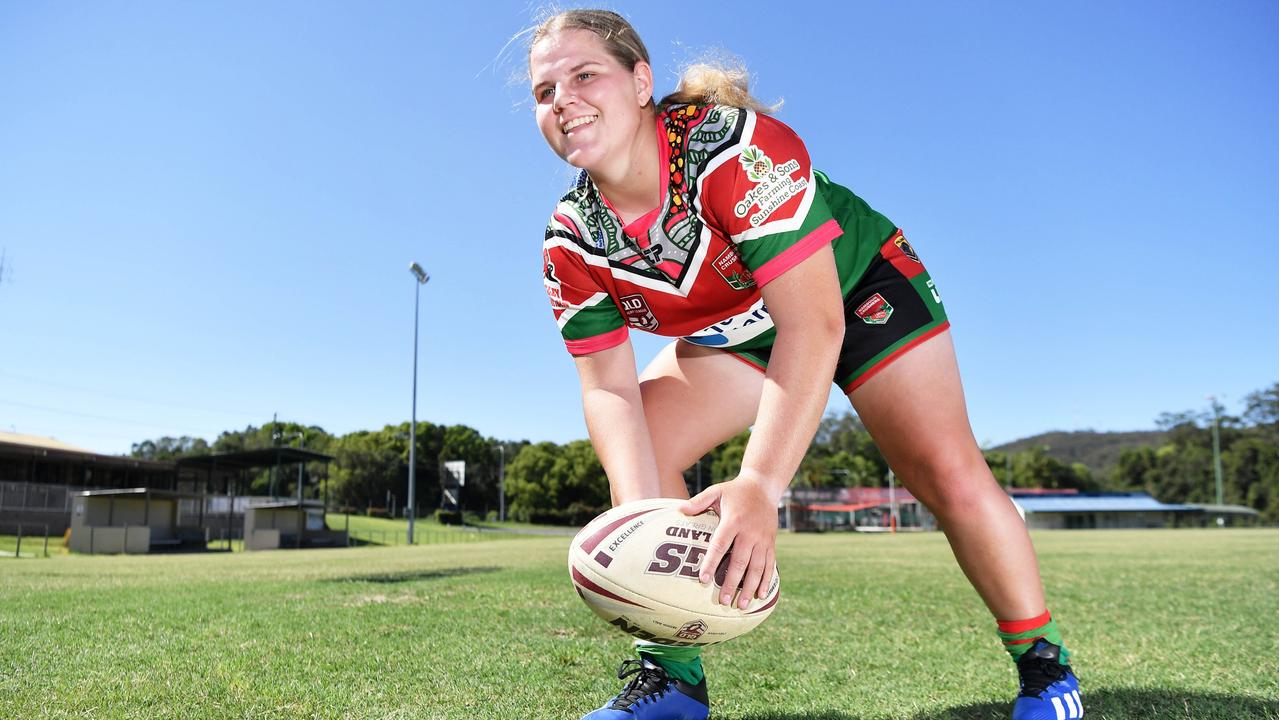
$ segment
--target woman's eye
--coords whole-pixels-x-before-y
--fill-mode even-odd
[[[584,81],[590,79],[593,75],[593,73],[587,72],[582,72],[577,76],[579,81]]]
[[[552,94],[552,89],[548,87],[540,90],[537,94],[537,98],[540,100],[545,100],[549,98]]]

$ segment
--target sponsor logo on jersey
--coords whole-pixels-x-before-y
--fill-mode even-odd
[[[554,262],[550,260],[549,253],[544,253],[544,262],[545,266],[544,279],[544,287],[553,309],[558,310],[568,309],[570,305],[562,299],[561,288],[560,280],[556,277]]]
[[[705,622],[700,620],[691,621],[683,625],[677,630],[676,635],[682,639],[695,640],[701,637],[707,631],[707,626]]]
[[[655,267],[663,261],[662,250],[663,252],[663,245],[659,243],[643,248],[639,248],[639,254],[651,265]]]
[[[764,298],[760,298],[752,306],[732,317],[727,317],[713,325],[701,329],[691,335],[686,335],[683,339],[695,345],[705,345],[712,348],[726,347],[743,343],[766,333],[773,328],[773,319],[764,303]]]
[[[756,285],[751,272],[741,262],[740,256],[734,247],[729,246],[714,259],[713,266],[726,283],[735,290],[746,290]]]
[[[752,339],[768,331],[774,326],[769,313],[761,298],[747,310],[734,316],[727,318],[683,338],[687,342],[705,346],[718,347],[736,345]]]
[[[879,325],[886,324],[893,312],[893,306],[886,301],[881,294],[875,293],[856,308],[855,312],[865,323]]]
[[[912,246],[902,234],[898,232],[893,239],[894,243],[905,256],[914,262],[922,264],[917,254]]]
[[[659,326],[659,322],[647,304],[642,294],[637,293],[630,295],[619,297],[620,308],[625,316],[629,325],[650,332],[656,331]]]
[[[802,192],[808,185],[808,178],[793,179],[792,174],[800,169],[800,163],[794,159],[778,164],[774,162],[756,146],[750,145],[740,153],[739,162],[745,167],[747,178],[756,183],[735,206],[734,211],[737,218],[748,218],[752,227],[759,227],[779,208],[793,197]],[[758,207],[758,211],[751,213],[752,208]]]
[[[933,280],[930,279],[926,281],[926,286],[928,287],[935,302],[942,305],[942,300],[937,289]]]

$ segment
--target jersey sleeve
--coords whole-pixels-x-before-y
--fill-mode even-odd
[[[543,249],[543,276],[544,286],[560,331],[569,352],[575,356],[585,355],[620,345],[628,338],[628,330],[620,311],[610,296],[593,277],[580,253],[573,245],[574,229],[567,219],[557,215],[548,226]]]
[[[760,287],[784,273],[839,236],[842,231],[816,184],[808,153],[802,141],[790,128],[775,119],[749,112],[741,141],[705,178],[702,189],[704,215],[729,236]]]

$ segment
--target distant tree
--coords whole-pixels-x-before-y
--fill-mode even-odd
[[[713,482],[721,482],[733,479],[740,473],[745,450],[751,435],[750,430],[745,430],[716,448],[711,464],[711,481],[705,484],[709,485]]]
[[[373,507],[384,507],[387,492],[403,495],[402,471],[405,465],[402,459],[402,447],[408,442],[397,442],[398,438],[384,429],[383,431],[357,431],[341,437],[334,443],[335,467],[330,476],[331,500],[337,504],[358,508]]]
[[[1279,432],[1279,381],[1268,388],[1250,393],[1245,397],[1245,409],[1242,417],[1255,426],[1266,429],[1273,433]]]
[[[559,479],[559,495],[557,504],[561,507],[566,507],[577,503],[583,506],[603,509],[610,505],[610,493],[608,481],[603,468],[589,440],[575,440],[564,446],[553,471]]]
[[[1159,488],[1159,458],[1155,453],[1155,449],[1147,445],[1140,448],[1128,448],[1119,454],[1119,461],[1115,466],[1114,472],[1111,476],[1111,485],[1115,490],[1148,492],[1152,495],[1156,495]]]
[[[443,462],[460,460],[466,462],[466,484],[462,496],[464,509],[484,513],[497,507],[497,471],[498,459],[495,446],[476,430],[464,425],[454,425],[443,428],[439,461]]]
[[[210,454],[210,446],[204,439],[185,436],[177,438],[167,436],[154,440],[146,440],[131,445],[131,456],[135,458],[158,461],[172,461],[181,457]]]
[[[1259,511],[1268,522],[1279,521],[1279,447],[1259,433],[1254,436],[1244,438],[1232,444],[1228,451],[1223,454],[1223,474],[1225,478],[1225,502],[1245,505]]]
[[[1079,463],[1069,466],[1047,454],[1047,449],[1041,446],[1036,446],[1024,452],[1016,453],[1013,459],[1013,487],[1056,489],[1074,489],[1082,491],[1091,491],[1099,489],[1086,466]]]
[[[549,441],[525,446],[506,466],[506,484],[511,517],[527,522],[534,514],[556,506],[559,495],[559,479],[554,471],[561,452],[560,446]]]

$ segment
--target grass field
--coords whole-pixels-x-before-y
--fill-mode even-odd
[[[267,718],[576,718],[617,690],[611,673],[628,653],[628,640],[586,610],[565,578],[566,538],[523,538],[500,542],[182,556],[61,556],[48,559],[0,559],[0,717]],[[994,635],[992,622],[952,560],[942,535],[786,535],[778,542],[784,600],[759,630],[706,654],[715,720],[827,720],[1005,718],[1016,678]],[[1279,530],[1055,532],[1035,535],[1053,608],[1073,650],[1091,718],[1279,719]]]

